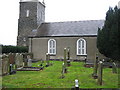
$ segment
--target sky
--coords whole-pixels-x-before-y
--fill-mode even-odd
[[[54,22],[73,21],[90,20],[98,20],[105,19],[106,13],[109,8],[110,7],[114,7],[118,4],[119,0],[44,0],[46,6],[45,13],[45,22]],[[0,12],[1,10],[0,19],[0,23],[1,21],[0,28],[0,44],[7,45],[16,45],[18,31],[18,27],[19,9],[19,1],[21,0],[1,0],[0,3]],[[42,0],[38,0],[42,2],[43,0]]]

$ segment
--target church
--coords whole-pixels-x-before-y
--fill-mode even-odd
[[[18,28],[17,45],[20,46],[29,46],[29,52],[32,53],[33,53],[34,59],[41,60],[45,60],[46,54],[47,53],[49,53],[51,55],[51,59],[63,59],[64,57],[64,48],[69,48],[70,50],[70,59],[73,60],[85,60],[86,56],[88,60],[95,60],[96,53],[98,53],[100,54],[98,50],[96,45],[97,35],[98,28],[102,28],[102,27],[104,24],[104,20],[91,20],[79,21],[53,22],[45,22],[45,3],[43,2],[39,2],[39,0],[21,0],[20,3],[20,11],[18,23]]]

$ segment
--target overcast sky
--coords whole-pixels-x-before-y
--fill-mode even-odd
[[[47,22],[53,22],[68,21],[72,21],[89,20],[94,20],[105,19],[106,13],[109,8],[109,6],[114,7],[117,5],[119,0],[45,0],[46,7],[45,20]],[[19,9],[19,1],[21,0],[1,0],[0,3],[0,13],[1,11],[0,18],[0,23],[1,21],[0,28],[0,44],[9,45],[16,45],[17,36],[18,28]],[[38,0],[41,1],[43,0]]]

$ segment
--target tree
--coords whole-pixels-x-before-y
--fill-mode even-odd
[[[97,44],[97,47],[100,52],[101,53],[105,55],[105,56],[113,59],[114,60],[120,60],[120,56],[119,52],[120,48],[119,42],[120,28],[119,29],[120,25],[120,9],[117,8],[117,6],[113,9],[110,7],[106,14],[106,19],[104,25],[102,29],[98,28]]]

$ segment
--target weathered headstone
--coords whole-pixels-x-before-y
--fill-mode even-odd
[[[98,66],[98,84],[101,85],[102,85],[102,74],[103,70],[102,72],[103,66],[103,62],[101,61],[99,61]]]
[[[68,47],[67,52],[67,66],[68,66],[72,65],[70,63],[70,49]]]
[[[9,59],[7,55],[3,55],[2,60],[2,75],[5,75],[9,73]]]
[[[15,54],[12,53],[8,53],[10,54],[8,55],[10,64],[15,64]]]
[[[67,60],[70,60],[70,49],[68,47],[67,52]]]
[[[23,59],[24,67],[27,67],[28,65],[28,64],[27,61],[28,63],[27,57],[27,53],[23,53]]]
[[[64,76],[65,70],[65,66],[63,62],[62,67],[62,69],[61,74],[62,74],[61,78],[62,78],[66,77]]]
[[[18,53],[16,53],[15,60],[15,64],[17,65],[17,69],[18,68],[23,66],[23,55]]]
[[[94,79],[97,79],[98,76],[97,75],[98,63],[98,54],[96,54],[96,58],[94,62],[94,66],[93,70],[94,68],[93,72],[94,70],[93,75]]]
[[[30,55],[27,55],[28,63],[28,67],[31,67],[32,65],[32,60]]]
[[[67,73],[67,64],[66,53],[66,48],[64,48],[64,61],[65,69],[65,73]]]
[[[115,73],[117,73],[117,67],[114,61],[112,67],[112,72]]]

